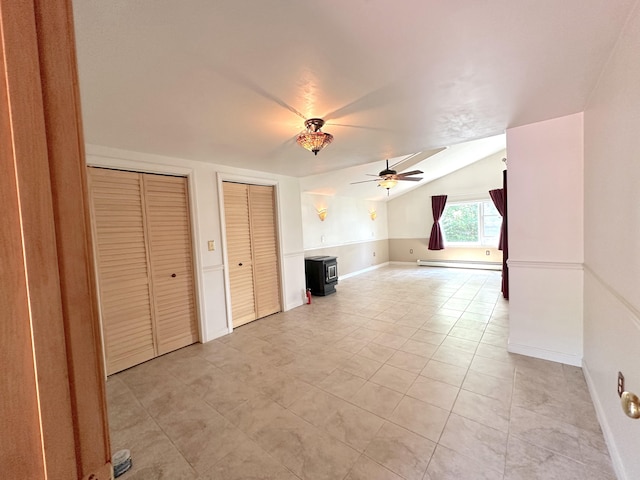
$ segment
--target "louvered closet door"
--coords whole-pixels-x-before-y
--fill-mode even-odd
[[[142,175],[135,173],[114,171],[96,168],[89,168],[92,207],[96,237],[97,263],[100,298],[107,369],[108,375],[150,359],[156,355],[153,333],[153,323],[147,250],[145,239],[144,214],[142,195]]]
[[[145,174],[143,178],[149,248],[150,252],[157,346],[158,354],[163,354],[191,344],[198,340],[198,335],[194,289],[192,243],[186,178],[158,175]]]
[[[249,185],[249,199],[251,222],[251,231],[255,285],[255,299],[257,314],[257,319],[281,311],[280,296],[279,263],[278,259],[274,193],[274,187],[268,186]]]
[[[252,258],[248,190],[248,185],[228,182],[223,182],[224,205],[225,215],[228,265],[231,299],[233,324],[234,328],[256,319]]]

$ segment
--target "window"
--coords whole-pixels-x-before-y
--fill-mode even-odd
[[[448,203],[440,221],[445,243],[451,246],[498,246],[502,218],[491,200]]]

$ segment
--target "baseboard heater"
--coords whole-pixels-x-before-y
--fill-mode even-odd
[[[502,271],[502,262],[473,261],[459,260],[417,260],[417,265],[420,266],[446,267],[453,268],[475,269],[494,270]]]

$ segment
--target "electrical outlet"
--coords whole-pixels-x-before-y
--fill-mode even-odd
[[[376,255],[376,254],[374,251],[373,254],[374,258]]]
[[[486,250],[485,253],[486,256],[490,256],[490,250]]]
[[[618,372],[617,391],[620,398],[625,390],[624,385],[624,375],[620,372]]]

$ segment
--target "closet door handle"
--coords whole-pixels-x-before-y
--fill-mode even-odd
[[[176,273],[174,273],[170,275],[172,276],[170,277],[175,278],[177,276]]]
[[[242,263],[237,264],[240,266],[241,266],[244,264]]]

